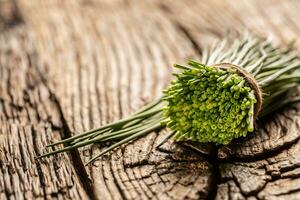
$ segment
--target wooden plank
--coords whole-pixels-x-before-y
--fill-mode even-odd
[[[258,33],[273,36],[276,43],[286,44],[298,37],[300,15],[298,11],[300,5],[298,1],[267,0],[263,1],[221,1],[217,0],[207,1],[186,0],[178,1],[165,0],[133,1],[118,0],[112,1],[58,1],[19,0],[17,6],[21,11],[20,21],[24,20],[25,26],[13,30],[8,34],[4,34],[0,49],[8,42],[12,55],[4,57],[2,87],[0,91],[2,118],[1,116],[2,144],[1,158],[14,161],[21,175],[16,176],[8,165],[1,165],[0,191],[1,197],[44,197],[69,198],[75,199],[88,198],[85,193],[91,198],[106,199],[255,199],[299,199],[299,114],[298,103],[261,122],[257,131],[246,139],[220,148],[212,146],[205,147],[193,144],[178,145],[170,142],[164,146],[164,153],[153,148],[166,132],[154,133],[121,148],[84,169],[82,164],[103,147],[96,145],[86,148],[78,154],[63,154],[35,163],[32,152],[39,153],[45,144],[59,139],[126,116],[147,102],[160,97],[161,91],[170,81],[172,63],[182,63],[187,57],[199,58],[202,48],[211,43],[213,39],[224,36],[228,30],[234,31],[246,28]],[[15,53],[19,56],[24,63],[23,70],[15,69]],[[35,190],[24,190],[25,186],[20,177],[26,177],[26,188],[35,188],[34,184],[40,186]],[[24,164],[31,169],[34,176],[21,168]],[[7,85],[6,76],[16,82]],[[57,174],[54,169],[61,165],[62,171]],[[19,50],[23,52],[35,52],[26,57]],[[88,175],[93,182],[89,187]],[[294,44],[300,48],[298,39]],[[7,131],[12,135],[12,141],[8,136]],[[21,156],[29,160],[21,160]],[[1,26],[6,27],[7,21]],[[34,58],[34,64],[29,63]],[[60,182],[62,175],[65,179]],[[10,182],[21,183],[14,185]]]

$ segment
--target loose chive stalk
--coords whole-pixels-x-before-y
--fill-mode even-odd
[[[286,48],[275,47],[268,39],[255,36],[249,33],[245,34],[234,40],[230,37],[217,42],[210,48],[204,49],[203,53],[202,62],[191,60],[185,65],[174,64],[178,72],[173,74],[175,78],[165,90],[162,98],[146,106],[128,117],[95,129],[90,130],[66,139],[47,145],[48,148],[56,149],[39,156],[39,158],[97,143],[109,143],[106,149],[87,162],[89,164],[103,155],[112,151],[120,146],[154,131],[167,127],[172,131],[156,146],[159,147],[170,138],[176,141],[190,140],[202,143],[211,142],[221,145],[226,145],[236,138],[244,137],[250,132],[254,131],[255,120],[267,115],[286,105],[300,100],[300,96],[289,97],[290,91],[300,83],[300,58],[297,52],[290,46]],[[63,144],[65,146],[57,149]]]

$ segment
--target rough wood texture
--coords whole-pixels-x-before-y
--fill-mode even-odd
[[[295,104],[278,112],[273,116],[260,121],[258,130],[246,139],[237,141],[231,145],[219,148],[212,146],[199,146],[193,143],[177,144],[169,142],[159,151],[153,148],[167,132],[153,133],[120,149],[85,168],[81,164],[103,148],[97,145],[81,150],[55,156],[38,161],[34,161],[34,156],[42,151],[45,144],[100,125],[127,115],[146,103],[159,97],[163,88],[167,85],[171,77],[171,64],[183,62],[188,58],[201,58],[201,49],[215,38],[224,36],[228,30],[237,31],[246,28],[262,34],[272,35],[277,43],[285,44],[297,38],[300,31],[299,15],[300,2],[272,0],[260,1],[232,1],[160,0],[136,1],[114,0],[58,1],[20,0],[16,2],[6,1],[0,3],[0,199],[28,199],[32,198],[59,199],[267,199],[300,199],[300,160],[299,105]],[[296,40],[295,45],[300,49],[300,40]]]
[[[63,134],[61,118],[58,106],[51,93],[41,78],[40,74],[37,72],[35,60],[36,56],[31,42],[26,34],[26,29],[21,24],[18,28],[14,28],[1,34],[0,39],[0,64],[1,68],[0,119],[1,128],[0,137],[0,198],[20,199],[43,198],[49,198],[53,197],[65,199],[86,197],[85,191],[81,185],[78,177],[75,172],[74,168],[67,156],[63,155],[47,159],[41,162],[36,162],[34,158],[52,138],[59,139]]]

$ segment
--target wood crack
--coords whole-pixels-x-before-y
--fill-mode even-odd
[[[44,194],[43,197],[45,200],[47,199],[46,197],[46,193],[45,180],[42,170],[41,165],[39,161],[36,161],[36,165],[39,179],[42,187],[43,193]],[[36,140],[33,140],[33,145],[34,143],[33,147],[36,152],[36,155],[39,151],[38,146],[36,142]],[[36,131],[32,126],[31,130],[33,135],[33,138],[34,138],[38,137],[35,135],[37,135]]]
[[[177,21],[172,20],[174,21],[174,24],[177,28],[178,26],[179,31],[181,31],[191,43],[195,52],[196,52],[199,57],[203,56],[202,55],[202,49],[192,35],[188,30],[188,29],[184,28],[186,27],[179,22]]]
[[[212,200],[216,199],[217,194],[218,190],[218,186],[220,182],[221,177],[219,167],[219,161],[217,155],[218,151],[218,147],[214,145],[212,148],[212,149],[208,158],[209,163],[211,163],[213,167],[212,170],[212,174],[211,181],[208,194],[208,200]]]
[[[78,150],[77,149],[69,152],[68,154],[70,157],[73,166],[80,181],[82,186],[85,190],[90,199],[97,199],[87,172],[84,166],[83,162],[81,158]],[[47,83],[47,81],[38,68],[37,65],[35,58],[30,57],[30,62],[32,62],[32,66],[35,68],[41,79],[44,85],[47,89],[50,95],[50,99],[54,102],[59,113],[60,119],[62,124],[61,131],[60,131],[62,139],[64,139],[72,136],[69,126],[65,118],[59,101],[55,95],[51,90]]]
[[[91,199],[97,199],[94,192],[92,185],[86,170],[85,169],[83,162],[81,159],[80,155],[78,150],[73,150],[69,152],[70,157],[72,161],[73,165],[81,183],[87,194]],[[72,136],[70,129],[64,117],[62,109],[59,102],[55,96],[50,90],[51,99],[53,100],[57,107],[61,118],[62,126],[62,139],[64,139]]]
[[[288,149],[289,149],[299,141],[300,137],[299,138],[295,140],[273,149],[274,150],[266,152],[252,156],[236,157],[232,156],[224,159],[223,158],[219,158],[219,162],[222,164],[238,162],[250,163],[258,161],[266,160],[267,159],[275,156],[279,154]]]

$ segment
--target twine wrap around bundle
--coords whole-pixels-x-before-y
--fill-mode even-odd
[[[221,63],[213,65],[213,67],[226,70],[231,69],[235,69],[239,75],[240,75],[245,78],[246,81],[249,85],[254,91],[255,96],[257,101],[255,104],[255,108],[254,112],[255,118],[257,118],[262,107],[263,99],[262,95],[262,91],[259,85],[251,73],[247,72],[244,68],[238,66],[230,63]]]

